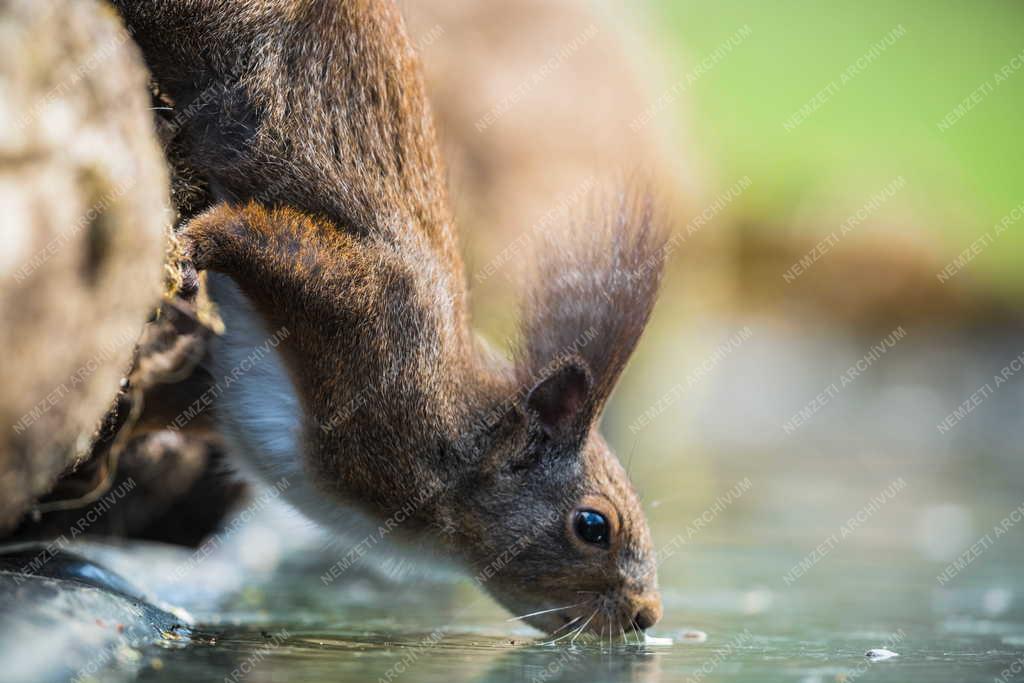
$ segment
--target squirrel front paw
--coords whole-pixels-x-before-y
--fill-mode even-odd
[[[210,251],[207,238],[205,234],[204,226],[200,223],[206,214],[197,217],[182,226],[177,234],[177,238],[180,246],[180,251],[182,258],[181,262],[184,276],[186,268],[190,269],[193,273],[210,268]]]
[[[182,226],[177,233],[182,259],[182,270],[185,277],[197,276],[198,271],[217,269],[225,264],[225,254],[231,251],[234,241],[242,230],[242,219],[235,209],[225,204],[219,204],[196,216]]]

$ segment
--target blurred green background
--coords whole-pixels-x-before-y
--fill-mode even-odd
[[[722,2],[653,2],[649,10],[660,42],[678,73],[684,73],[746,25],[752,32],[689,89],[689,99],[675,105],[691,105],[701,155],[712,160],[717,180],[726,185],[747,174],[756,182],[735,204],[735,211],[753,216],[771,216],[783,224],[806,204],[831,197],[853,209],[897,175],[905,176],[909,185],[897,200],[883,209],[910,230],[923,232],[949,255],[955,255],[1024,200],[1024,139],[1019,132],[1024,105],[1024,73],[1017,70],[999,84],[993,76],[1015,57],[1020,69],[1024,5],[1012,1],[963,3],[939,0],[888,2]],[[1004,235],[999,248],[986,250],[970,267],[985,283],[1020,294],[1024,288],[1024,274],[1019,255],[1024,244],[1024,231],[1018,227]],[[905,33],[797,127],[787,131],[783,123],[896,26],[905,29]],[[985,82],[994,88],[957,122],[943,131],[938,124]]]

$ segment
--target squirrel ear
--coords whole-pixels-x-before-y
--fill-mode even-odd
[[[570,436],[578,425],[588,402],[592,382],[590,373],[580,359],[566,361],[554,370],[532,388],[527,399],[527,406],[539,419],[543,428],[548,435],[554,438]]]

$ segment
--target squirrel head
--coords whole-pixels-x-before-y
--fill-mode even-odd
[[[634,633],[652,626],[661,616],[654,551],[643,509],[623,467],[596,428],[604,406],[650,315],[660,277],[664,242],[653,229],[648,202],[624,202],[603,229],[590,225],[569,235],[570,241],[541,249],[540,267],[522,309],[522,337],[515,360],[516,394],[492,407],[488,438],[477,474],[460,490],[451,519],[458,547],[469,563],[478,584],[527,623],[550,633],[571,633],[581,627],[593,633]]]
[[[508,411],[497,428],[496,444],[480,474],[459,496],[458,530],[476,581],[512,612],[534,626],[549,633],[568,632],[581,625],[595,633],[621,634],[649,628],[661,617],[654,552],[642,507],[619,461],[584,412],[596,385],[586,365],[577,357],[566,361],[532,387],[523,402]]]

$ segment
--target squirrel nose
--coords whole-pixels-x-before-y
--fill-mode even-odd
[[[639,603],[638,608],[633,617],[633,625],[639,630],[644,631],[651,627],[659,621],[662,615],[662,609],[660,599],[656,594],[654,596],[644,599]]]

